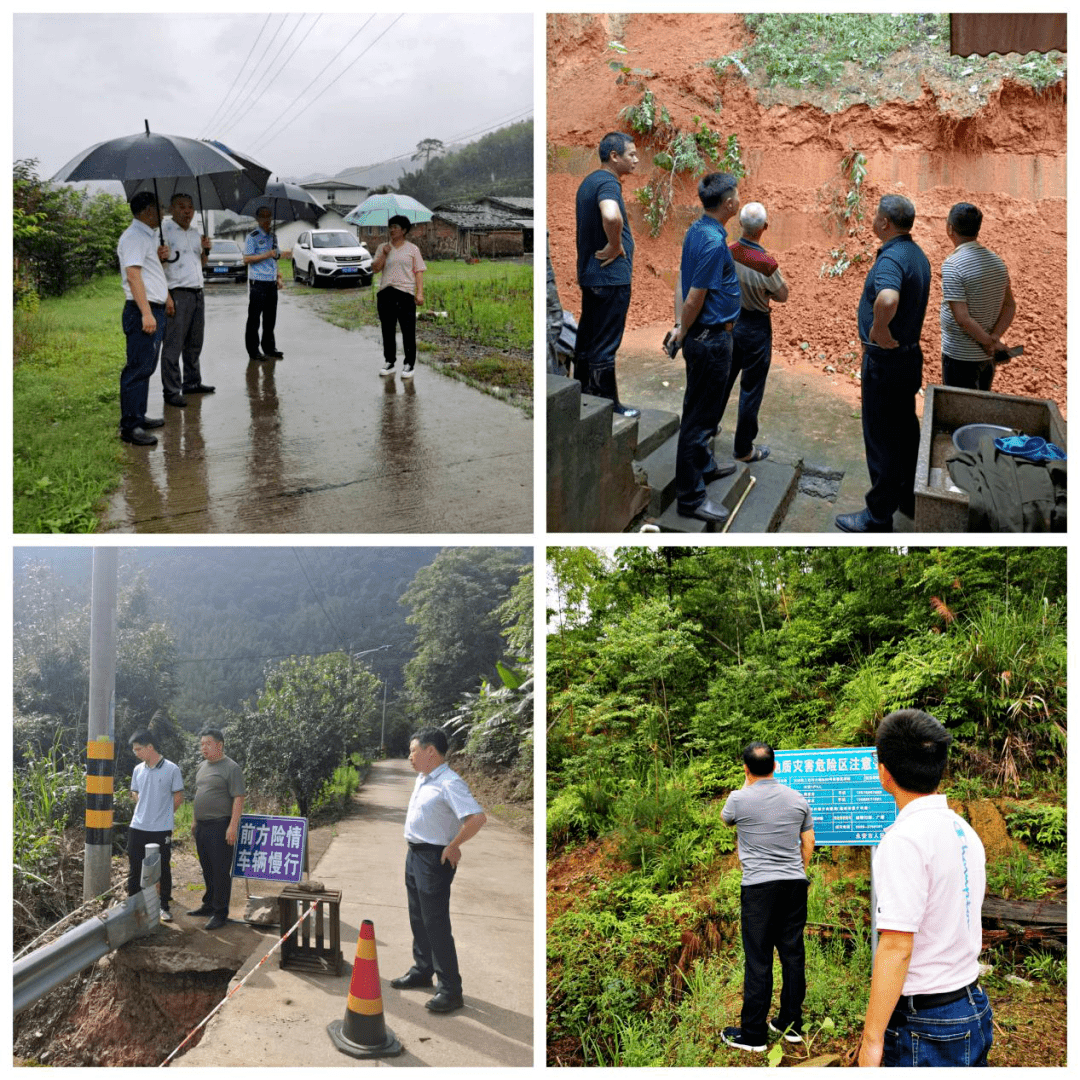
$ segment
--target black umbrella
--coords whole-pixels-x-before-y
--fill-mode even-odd
[[[122,182],[144,180],[151,181],[156,198],[158,194],[154,177],[185,177],[193,179],[198,176],[241,170],[239,163],[218,149],[200,140],[151,133],[145,120],[146,132],[102,142],[82,152],[65,165],[52,179],[56,182],[73,182],[93,180],[114,180]],[[159,222],[159,238],[164,242]]]
[[[265,191],[271,171],[254,160],[236,153],[220,142],[207,140],[207,144],[234,161],[237,165],[228,171],[204,174],[158,177],[154,180],[133,180],[124,183],[125,192],[129,200],[139,190],[160,191],[167,204],[179,192],[189,194],[202,215],[203,234],[207,234],[206,210],[229,210],[240,212],[245,204]]]
[[[318,220],[327,211],[306,190],[296,185],[282,182],[267,183],[265,193],[250,200],[242,208],[242,214],[253,217],[260,208],[271,208],[274,220],[278,220],[280,210],[282,218],[288,221],[307,220],[317,224]],[[276,234],[273,241],[276,247]]]

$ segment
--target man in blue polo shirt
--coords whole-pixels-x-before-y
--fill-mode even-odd
[[[622,133],[613,132],[605,135],[599,146],[600,167],[583,179],[576,196],[577,273],[582,295],[582,311],[576,338],[574,373],[584,392],[612,400],[615,413],[632,417],[640,415],[639,411],[620,404],[615,369],[616,354],[621,342],[630,301],[634,244],[622,195],[621,179],[635,170],[639,158],[633,140]]]
[[[915,217],[914,205],[902,195],[883,195],[871,227],[882,244],[868,273],[858,308],[858,330],[863,349],[861,373],[862,423],[867,464],[871,482],[863,511],[836,516],[836,527],[845,532],[892,532],[895,511],[914,517],[914,484],[921,428],[915,410],[915,398],[921,387],[923,359],[919,342],[929,296],[930,266],[926,256],[910,235]]]
[[[712,173],[700,180],[698,192],[705,213],[687,231],[683,244],[680,275],[682,304],[673,339],[682,347],[686,368],[686,380],[676,460],[676,493],[678,514],[714,523],[724,523],[730,511],[707,497],[706,484],[734,472],[735,464],[718,465],[707,445],[719,427],[723,396],[732,363],[732,330],[741,310],[741,291],[724,224],[739,211],[740,203],[736,177],[725,173]]]
[[[409,848],[406,860],[406,882],[410,923],[413,936],[413,965],[405,975],[390,981],[395,989],[430,988],[433,975],[438,977],[438,992],[424,1004],[431,1012],[446,1013],[463,1007],[462,984],[449,914],[450,890],[461,855],[461,845],[479,832],[487,818],[465,783],[445,762],[448,743],[443,731],[433,728],[420,731],[410,741],[409,761],[418,774],[406,816],[404,834]]]
[[[175,812],[184,800],[184,787],[181,772],[176,764],[164,758],[156,748],[156,737],[148,730],[140,730],[131,736],[128,743],[140,763],[134,769],[131,782],[131,791],[136,803],[128,835],[129,874],[127,884],[127,895],[132,896],[140,891],[141,870],[147,844],[159,844],[161,862],[160,895],[161,920],[166,922],[173,921],[170,909],[172,885],[171,868],[171,843]]]

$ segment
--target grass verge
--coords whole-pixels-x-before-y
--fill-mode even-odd
[[[121,480],[122,446],[117,438],[119,374],[124,364],[125,346],[120,319],[121,299],[114,275],[100,277],[59,297],[42,300],[36,309],[17,310],[14,319],[13,420],[13,528],[16,533],[93,533],[97,528],[96,508]]]
[[[417,324],[418,358],[441,372],[515,405],[532,416],[532,265],[491,261],[471,264],[454,261],[433,261],[425,274],[425,311],[446,312],[446,317],[420,317]],[[373,288],[320,290],[316,311],[328,321],[347,330],[379,326],[375,297],[377,289]],[[298,298],[312,295],[315,291],[295,284],[291,291]]]

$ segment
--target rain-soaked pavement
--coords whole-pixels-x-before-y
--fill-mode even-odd
[[[217,387],[214,394],[189,396],[186,408],[163,407],[159,371],[152,378],[148,414],[165,416],[157,448],[124,447],[128,461],[122,486],[111,499],[102,528],[115,532],[250,533],[524,533],[532,531],[533,423],[523,412],[418,363],[414,381],[380,377],[381,343],[377,328],[347,331],[326,322],[286,290],[280,296],[276,335],[284,360],[249,362],[244,346],[247,288],[219,283],[206,288],[206,338],[201,361],[203,381]]]

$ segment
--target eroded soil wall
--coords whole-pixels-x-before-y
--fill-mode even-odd
[[[777,254],[792,295],[787,305],[774,305],[774,358],[798,355],[846,373],[859,368],[855,315],[867,262],[856,262],[840,276],[822,276],[822,268],[835,265],[834,250],[870,261],[877,246],[868,224],[880,195],[896,191],[912,198],[918,215],[912,235],[927,254],[934,272],[923,338],[927,383],[940,381],[940,265],[953,248],[944,231],[947,212],[958,201],[973,201],[985,214],[980,240],[1006,260],[1019,310],[1005,341],[1026,346],[1025,356],[1000,369],[994,390],[1052,399],[1066,408],[1066,109],[1062,85],[1041,94],[1014,82],[1004,82],[977,111],[964,116],[944,102],[944,91],[923,82],[909,100],[853,105],[837,113],[806,105],[762,107],[741,76],[719,77],[702,63],[745,45],[745,29],[737,15],[653,15],[548,17],[548,221],[552,259],[564,307],[580,313],[580,295],[575,278],[574,195],[583,176],[597,166],[596,145],[606,131],[625,129],[618,112],[641,99],[641,88],[617,84],[607,43],[618,39],[629,49],[627,63],[651,73],[638,79],[667,108],[676,127],[690,131],[698,115],[723,137],[736,133],[747,172],[739,188],[742,202],[763,201],[771,218],[764,245]],[[641,165],[623,183],[636,246],[630,329],[662,324],[671,318],[673,285],[685,228],[700,214],[695,179],[677,180],[672,211],[658,238],[651,237],[635,192],[658,174],[651,160],[659,146],[640,136]],[[831,206],[847,190],[840,161],[852,148],[867,156],[863,224],[850,236]]]

